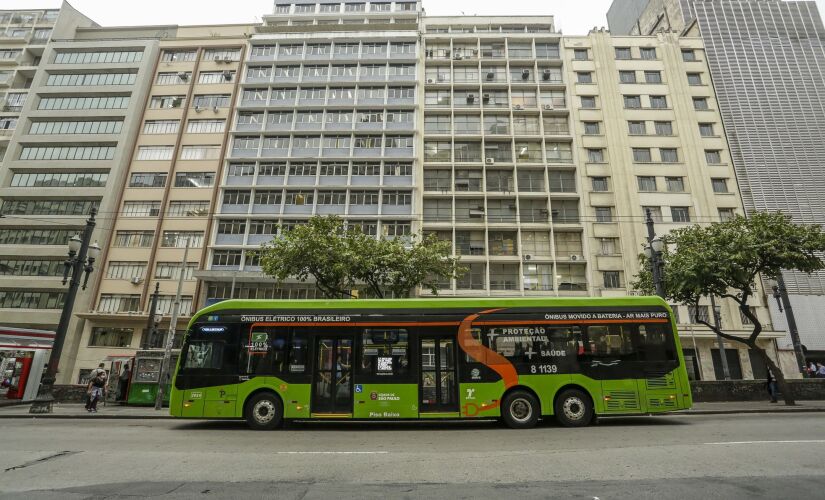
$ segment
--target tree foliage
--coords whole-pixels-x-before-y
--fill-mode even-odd
[[[414,288],[422,286],[437,294],[437,284],[461,275],[466,271],[451,254],[451,242],[438,240],[433,234],[423,239],[414,237],[409,240],[398,238],[377,238],[364,234],[358,227],[346,227],[338,216],[315,216],[305,224],[296,226],[271,242],[263,245],[259,251],[263,272],[280,282],[292,278],[304,282],[311,278],[325,297],[332,298],[352,297],[354,289],[365,288],[372,295],[382,298],[389,292],[396,297],[407,297]]]
[[[755,284],[760,277],[776,279],[783,269],[810,273],[825,268],[825,263],[820,257],[825,250],[825,235],[818,225],[795,225],[789,217],[781,213],[760,212],[746,218],[738,216],[728,221],[707,226],[692,226],[675,230],[662,238],[667,244],[663,254],[666,296],[672,301],[696,307],[703,296],[727,297],[737,303],[743,316],[751,321],[753,328],[748,337],[734,336],[705,321],[697,320],[725,339],[743,343],[758,352],[776,377],[787,403],[794,404],[780,370],[756,342],[764,327],[748,305],[758,290]],[[652,295],[654,289],[648,257],[641,254],[641,270],[631,285],[636,289]]]

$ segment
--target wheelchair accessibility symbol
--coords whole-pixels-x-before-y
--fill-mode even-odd
[[[355,387],[355,393],[362,393],[363,391],[363,386],[360,384],[356,384]]]

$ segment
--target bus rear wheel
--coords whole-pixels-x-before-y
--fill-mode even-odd
[[[573,389],[568,389],[560,394],[556,399],[554,410],[556,420],[562,425],[566,427],[581,427],[586,426],[591,422],[594,412],[591,398],[581,390]]]
[[[280,426],[283,420],[283,406],[279,398],[273,394],[265,393],[261,393],[252,397],[247,403],[245,409],[245,418],[248,426],[254,430],[271,430]]]
[[[523,429],[535,427],[540,415],[540,406],[538,400],[529,392],[517,390],[507,395],[504,399],[502,407],[502,419],[507,426],[514,429]]]

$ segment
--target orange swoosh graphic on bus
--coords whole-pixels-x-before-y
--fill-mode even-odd
[[[499,311],[502,309],[490,309],[469,316],[460,323],[457,339],[460,347],[472,358],[490,368],[501,376],[505,386],[505,390],[518,384],[518,375],[514,366],[507,359],[496,352],[486,347],[474,338],[471,333],[471,329],[473,321],[483,314]]]

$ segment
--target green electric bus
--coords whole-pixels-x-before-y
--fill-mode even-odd
[[[659,297],[626,297],[618,298],[435,298],[431,299],[299,301],[225,300],[197,312],[189,324],[174,378],[169,413],[182,418],[243,418],[252,429],[274,429],[286,419],[500,419],[512,428],[532,428],[540,418],[553,416],[564,426],[585,426],[597,415],[649,414],[689,408],[693,402],[672,311]]]

